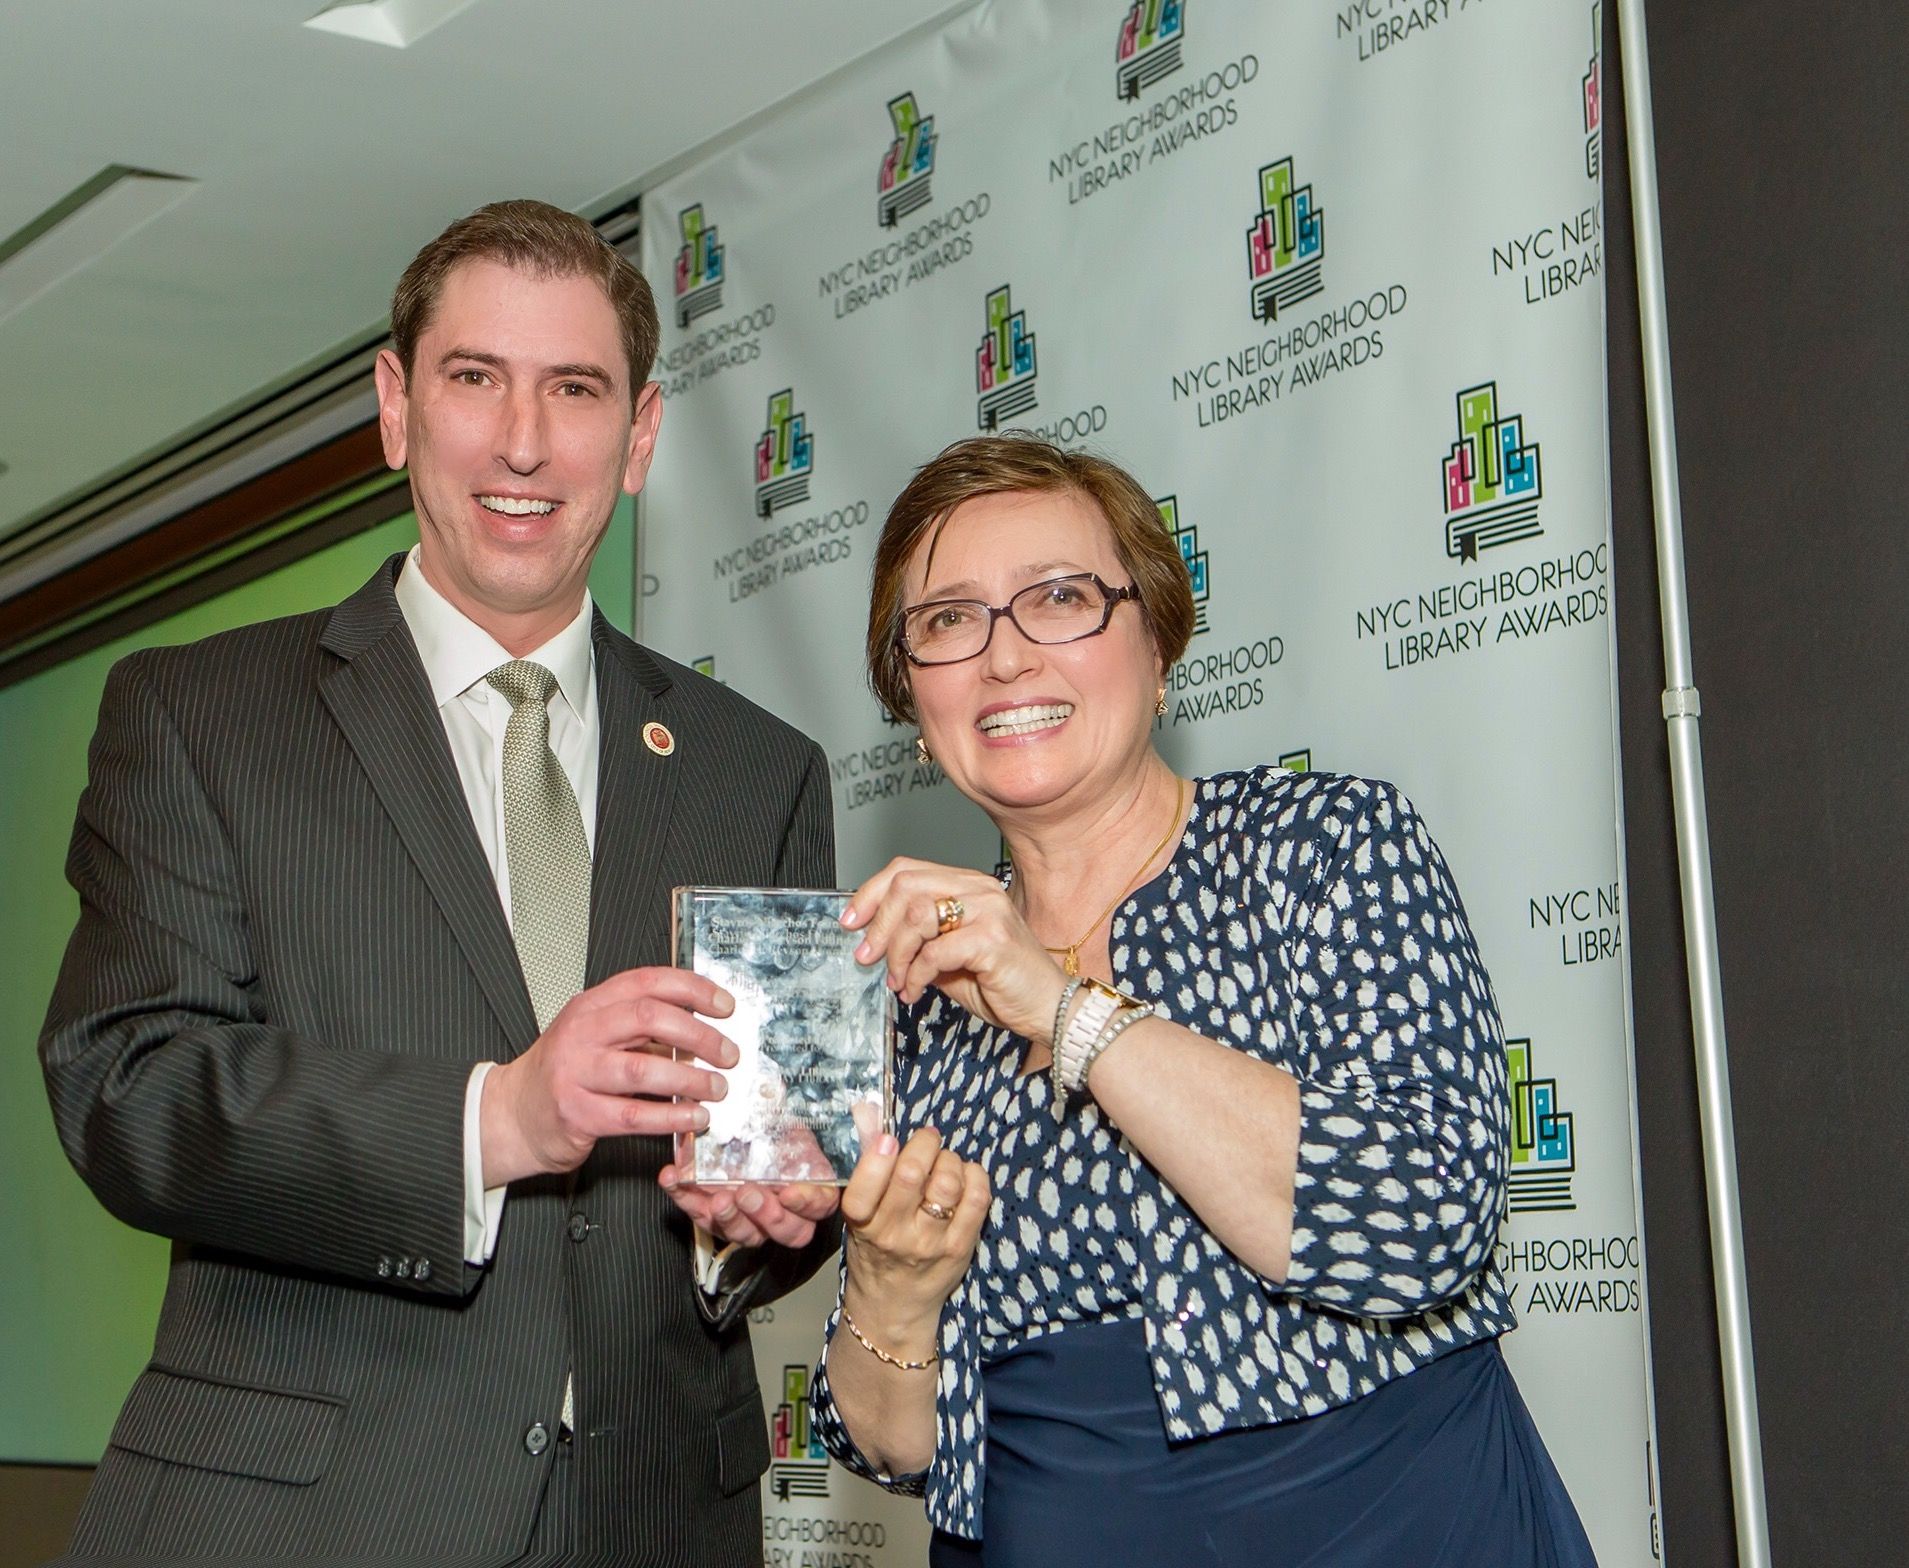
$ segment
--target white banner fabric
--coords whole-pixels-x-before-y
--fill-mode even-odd
[[[1171,674],[1160,749],[1185,774],[1272,762],[1393,779],[1417,802],[1454,868],[1511,1037],[1515,1123],[1511,1213],[1498,1249],[1522,1323],[1505,1350],[1606,1568],[1658,1560],[1624,943],[1609,576],[1597,8],[1590,0],[1032,1],[983,7],[862,63],[718,155],[644,194],[644,261],[664,311],[665,424],[643,511],[641,635],[811,732],[830,757],[844,886],[900,853],[991,867],[1000,840],[868,696],[860,662],[873,544],[888,504],[922,460],[979,428],[1025,427],[1117,459],[1150,488],[1194,575],[1201,627]],[[924,1560],[921,1511],[831,1467],[810,1438],[805,1394],[833,1275],[758,1316],[756,1337],[776,1456],[764,1486],[768,1563],[863,1568]]]

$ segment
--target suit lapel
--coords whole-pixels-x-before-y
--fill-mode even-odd
[[[661,850],[666,841],[681,765],[677,757],[660,755],[643,740],[646,725],[667,722],[669,678],[638,646],[609,627],[599,611],[593,626],[600,729],[597,814],[587,984],[595,985],[622,970],[643,963],[667,962],[667,887]]]
[[[469,809],[419,657],[391,590],[403,557],[395,557],[371,582],[336,610],[322,642],[343,661],[320,678],[320,692],[446,920],[513,1051],[527,1047],[538,1036],[536,1022],[492,874],[470,821]]]

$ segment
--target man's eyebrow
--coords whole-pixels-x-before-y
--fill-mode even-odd
[[[440,369],[446,368],[455,361],[468,361],[500,369],[504,368],[504,361],[500,356],[461,346],[454,346],[445,352],[437,363]]]
[[[609,371],[601,366],[589,363],[577,363],[550,366],[545,373],[549,376],[563,378],[594,379],[606,385],[613,385],[613,379]]]

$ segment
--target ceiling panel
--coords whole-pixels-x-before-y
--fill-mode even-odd
[[[416,248],[452,218],[491,199],[530,195],[581,210],[629,188],[674,158],[950,6],[949,0],[834,0],[827,6],[736,0],[478,0],[409,48],[394,49],[302,26],[324,0],[0,0],[0,237],[11,233],[111,164],[186,176],[199,182],[189,197],[0,325],[0,533],[379,324],[395,279]]]

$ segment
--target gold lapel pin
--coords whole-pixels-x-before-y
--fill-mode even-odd
[[[676,747],[676,741],[671,731],[661,722],[652,722],[643,727],[643,737],[645,744],[652,753],[664,757],[672,755]]]

